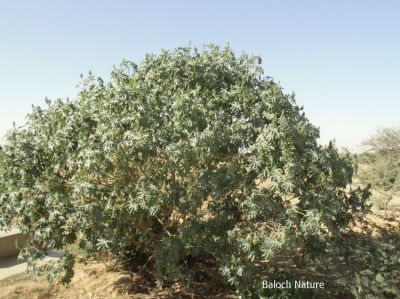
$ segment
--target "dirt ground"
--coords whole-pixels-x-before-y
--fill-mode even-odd
[[[64,286],[56,283],[49,285],[45,277],[36,279],[31,276],[24,274],[17,275],[0,281],[0,298],[9,299],[26,299],[69,298],[79,299],[94,298],[118,298],[122,299],[129,298],[236,298],[231,292],[222,289],[218,289],[205,283],[196,285],[193,291],[189,291],[178,284],[163,289],[159,288],[149,279],[147,279],[142,275],[126,272],[120,269],[111,269],[106,267],[103,263],[95,262],[87,262],[82,259],[78,259],[75,268],[75,274],[70,285]],[[372,209],[373,213],[369,217],[372,221],[381,226],[389,225],[396,226],[400,226],[400,197],[396,197],[389,205],[387,220],[383,218],[384,212],[376,207]]]
[[[186,298],[224,298],[228,299],[233,298],[237,298],[231,292],[215,282],[203,282],[199,281],[194,283],[193,288],[186,288],[177,283],[163,288],[158,287],[152,279],[151,274],[144,271],[140,274],[125,271],[121,268],[115,267],[99,262],[91,261],[87,261],[78,256],[74,268],[75,273],[70,284],[65,286],[58,283],[49,284],[45,276],[37,278],[27,274],[21,274],[10,277],[0,281],[0,299],[52,299],[71,298],[75,299],[98,298],[116,298],[120,299],[131,298],[169,298],[173,299]]]
[[[121,299],[130,298],[235,298],[235,297],[215,289],[210,289],[207,285],[201,286],[196,286],[197,293],[185,291],[179,284],[175,284],[165,289],[158,288],[155,284],[141,276],[115,269],[108,269],[105,264],[96,262],[85,262],[79,259],[75,267],[75,274],[70,284],[66,286],[55,283],[49,285],[45,277],[41,277],[36,279],[31,276],[26,274],[22,274],[0,281],[0,298],[9,299],[23,299],[72,298],[76,299],[97,298],[117,298]]]
[[[383,209],[379,209],[376,205],[373,205],[372,209],[372,213],[367,217],[375,223],[381,226],[385,226],[389,225],[396,226],[400,225],[400,196],[398,196],[393,198],[390,202],[388,206],[387,216],[385,220],[384,215],[384,211]],[[373,202],[373,200],[370,201]]]

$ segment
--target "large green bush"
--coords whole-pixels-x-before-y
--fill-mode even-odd
[[[259,58],[243,54],[236,57],[231,49],[208,46],[202,52],[188,47],[146,56],[141,64],[126,62],[112,71],[109,84],[89,74],[76,100],[48,102],[48,108],[34,107],[24,127],[10,131],[4,146],[1,173],[0,225],[7,228],[14,219],[20,228],[32,237],[21,253],[30,263],[33,270],[38,270],[35,261],[43,255],[43,249],[56,248],[66,250],[60,261],[52,266],[54,272],[66,272],[65,283],[72,276],[73,258],[67,246],[75,244],[88,255],[96,257],[106,254],[128,264],[142,262],[154,266],[156,279],[160,284],[178,280],[190,280],[199,262],[207,262],[217,266],[219,275],[241,290],[251,290],[251,284],[261,286],[260,278],[255,261],[271,262],[277,255],[295,256],[300,259],[308,257],[317,262],[327,258],[343,235],[366,210],[367,190],[351,189],[350,185],[353,173],[352,161],[347,155],[341,156],[332,143],[325,147],[318,145],[319,130],[308,121],[292,95],[285,94],[279,85],[264,75]]]

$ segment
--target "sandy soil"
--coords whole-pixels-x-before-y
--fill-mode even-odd
[[[189,292],[183,289],[179,284],[175,284],[168,288],[162,289],[157,287],[154,283],[142,276],[116,269],[111,269],[102,263],[94,262],[84,262],[83,259],[78,259],[75,268],[75,274],[70,284],[66,286],[55,283],[49,285],[45,277],[41,277],[37,279],[27,274],[20,274],[0,281],[0,299],[23,299],[72,298],[76,299],[97,298],[117,298],[121,299],[130,298],[201,298],[237,298],[226,294],[221,295],[222,291],[213,289],[206,285],[197,285],[195,292]]]

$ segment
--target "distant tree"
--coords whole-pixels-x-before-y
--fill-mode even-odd
[[[396,194],[400,193],[400,128],[393,127],[378,130],[377,132],[363,143],[367,148],[366,152],[362,155],[361,163],[365,164],[364,166],[360,171],[360,177],[361,181],[371,183],[374,190],[381,195],[384,200],[384,211],[385,219],[387,216],[387,210],[390,202]]]
[[[376,133],[369,138],[363,142],[363,145],[367,147],[367,152],[372,153],[378,155],[398,155],[400,152],[400,127],[388,127],[386,128],[378,129]]]

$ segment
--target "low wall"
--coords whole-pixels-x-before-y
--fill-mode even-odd
[[[15,256],[19,254],[19,250],[16,247],[16,240],[18,240],[18,245],[21,246],[24,244],[27,239],[27,236],[22,234],[20,231],[16,230],[12,230],[11,232],[1,232],[0,235],[0,259],[4,258],[9,257]]]

